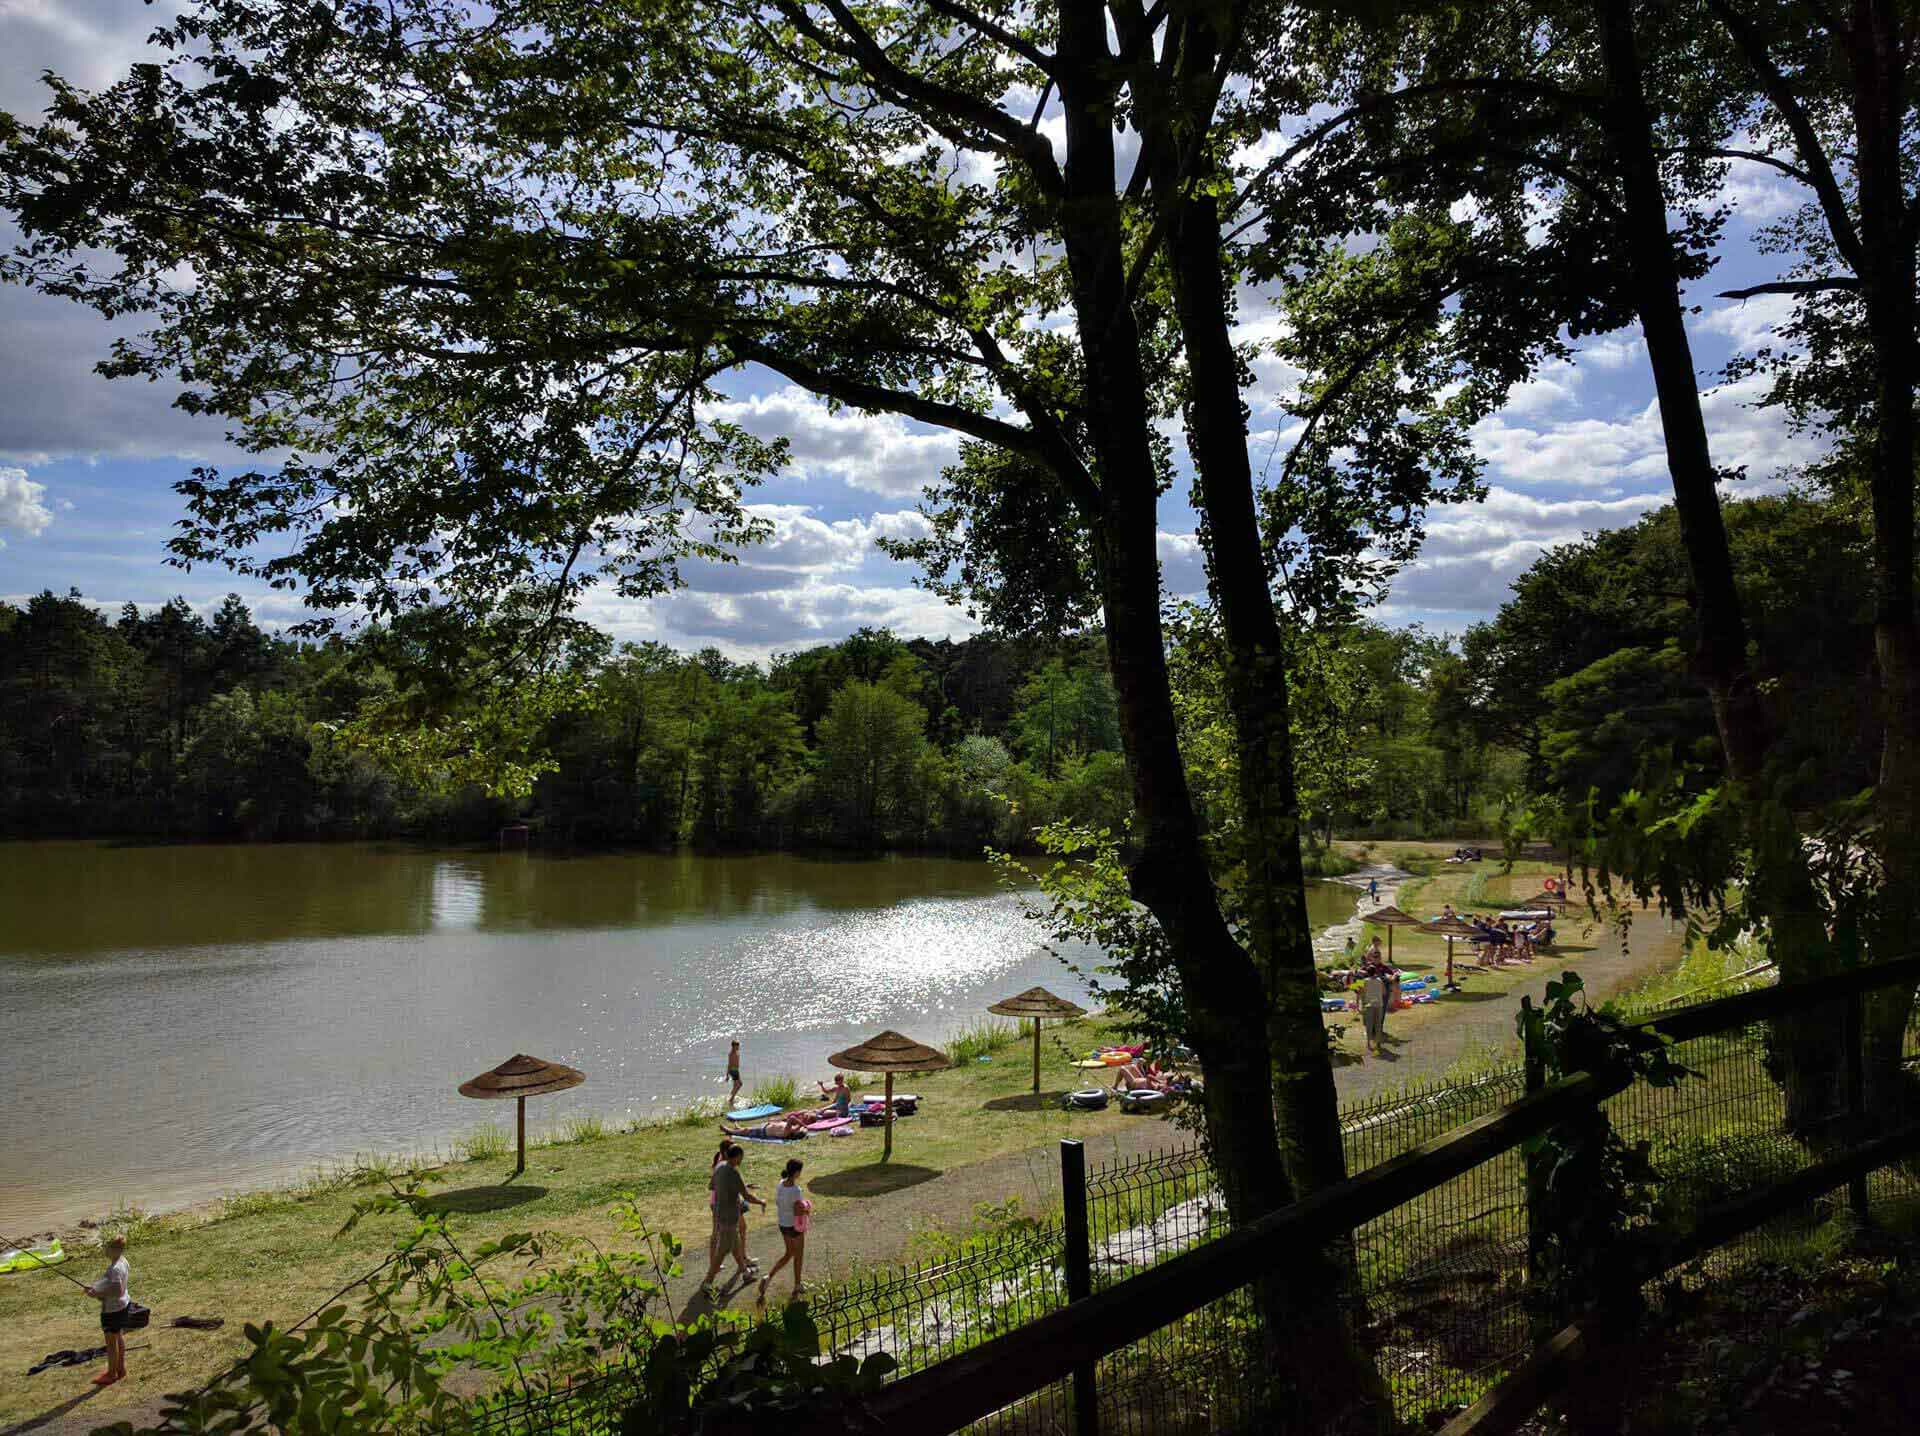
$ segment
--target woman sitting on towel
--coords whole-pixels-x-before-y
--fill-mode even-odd
[[[836,1072],[833,1086],[830,1090],[824,1083],[817,1083],[822,1095],[830,1099],[831,1109],[835,1118],[846,1118],[850,1113],[851,1093],[844,1074]]]
[[[807,1133],[805,1123],[791,1116],[777,1118],[749,1127],[732,1127],[721,1123],[721,1130],[730,1138],[789,1140],[804,1138]]]

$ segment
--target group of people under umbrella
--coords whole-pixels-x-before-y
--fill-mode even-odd
[[[1405,926],[1445,938],[1447,945],[1445,990],[1459,991],[1454,962],[1454,942],[1460,939],[1475,943],[1489,943],[1492,929],[1456,915],[1450,904],[1441,917],[1431,920],[1417,918],[1391,904],[1361,918],[1364,924],[1387,929],[1387,962],[1392,962],[1394,928]],[[1540,893],[1524,901],[1526,909],[1546,911],[1549,915],[1564,910],[1569,904],[1564,895],[1553,887],[1547,887]]]
[[[883,1074],[885,1083],[881,1122],[884,1129],[882,1161],[891,1159],[896,1108],[894,1085],[896,1075],[939,1071],[952,1065],[947,1054],[888,1029],[865,1042],[827,1057],[832,1066],[846,1071]],[[526,1170],[526,1098],[566,1090],[586,1081],[579,1069],[517,1053],[507,1061],[458,1086],[459,1093],[472,1099],[516,1099],[516,1177]],[[1037,986],[989,1007],[989,1012],[1031,1022],[1033,1037],[1033,1092],[1037,1102],[1040,1093],[1041,1023],[1046,1020],[1069,1020],[1084,1014],[1084,1009]]]

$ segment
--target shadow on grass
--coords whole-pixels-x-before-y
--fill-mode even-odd
[[[471,1215],[503,1210],[536,1200],[547,1195],[547,1188],[531,1185],[512,1186],[502,1184],[477,1186],[440,1193],[429,1199],[429,1205],[437,1211]]]
[[[850,1168],[817,1178],[808,1184],[816,1191],[829,1196],[870,1197],[919,1185],[943,1175],[944,1171],[895,1161]]]
[[[1484,1002],[1515,998],[1515,994],[1510,991],[1499,992],[1464,988],[1460,991],[1448,994],[1443,1001],[1448,1003],[1467,1002]]]
[[[92,1387],[18,1424],[0,1428],[0,1436],[21,1436],[47,1425],[72,1412],[85,1402],[100,1394],[104,1388]]]
[[[1063,1090],[1044,1091],[1037,1095],[1028,1092],[988,1100],[982,1104],[982,1110],[1001,1112],[1033,1112],[1057,1107],[1064,1095]]]

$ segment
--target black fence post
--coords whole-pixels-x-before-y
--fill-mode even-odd
[[[1537,1285],[1542,1279],[1542,1266],[1547,1234],[1544,1214],[1539,1210],[1542,1181],[1538,1159],[1533,1153],[1527,1153],[1523,1158],[1526,1201],[1527,1240],[1526,1279],[1530,1285]],[[1524,1092],[1530,1096],[1542,1091],[1546,1084],[1546,1070],[1543,1058],[1529,1046],[1524,1059]],[[1523,997],[1523,1006],[1530,1006],[1530,1000]]]
[[[1856,1143],[1863,1139],[1865,1126],[1864,1019],[1865,994],[1855,991],[1846,998],[1844,1047],[1848,1142]],[[1855,1217],[1864,1223],[1869,1218],[1868,1177],[1864,1172],[1849,1181],[1849,1205]]]
[[[1080,1141],[1063,1139],[1060,1144],[1065,1256],[1065,1277],[1069,1301],[1080,1301],[1092,1295],[1090,1240],[1084,1147]],[[1071,1377],[1075,1436],[1098,1436],[1097,1394],[1094,1368],[1091,1364],[1075,1368]]]

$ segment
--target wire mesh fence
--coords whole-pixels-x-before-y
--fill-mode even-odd
[[[1179,1144],[1087,1171],[1078,1191],[1068,1182],[1061,1211],[1013,1215],[953,1244],[943,1259],[912,1268],[869,1273],[816,1292],[809,1308],[830,1355],[888,1352],[904,1374],[919,1371],[1064,1306],[1070,1300],[1071,1243],[1083,1229],[1090,1292],[1122,1281],[1232,1229],[1212,1164],[1199,1144]],[[1475,1399],[1529,1352],[1538,1333],[1527,1299],[1528,1216],[1525,1158],[1514,1149],[1354,1230],[1350,1320],[1383,1380],[1398,1420],[1412,1425]],[[1808,1003],[1789,1018],[1714,1033],[1676,1045],[1675,1056],[1699,1075],[1665,1090],[1638,1083],[1606,1104],[1615,1127],[1629,1142],[1644,1142],[1658,1180],[1654,1221],[1673,1234],[1720,1203],[1773,1186],[1843,1148],[1853,1135],[1863,1075],[1844,1055],[1860,1049],[1861,1013],[1842,1000]],[[1148,1436],[1285,1429],[1262,1396],[1264,1338],[1254,1296],[1246,1287],[1100,1360],[1090,1386],[1103,1436]],[[1348,1170],[1358,1174],[1523,1097],[1527,1076],[1518,1062],[1465,1081],[1414,1086],[1343,1110],[1340,1122]],[[1832,1215],[1920,1205],[1920,1177],[1912,1164],[1892,1166],[1782,1216],[1655,1285],[1653,1300],[1757,1259],[1791,1260]],[[1059,1382],[975,1424],[969,1431],[1007,1436],[1078,1431],[1074,1382]],[[605,1430],[605,1402],[588,1393],[565,1428],[591,1436]],[[1920,1051],[1910,1029],[1882,1060],[1913,1063]],[[492,1436],[560,1426],[504,1416]]]

